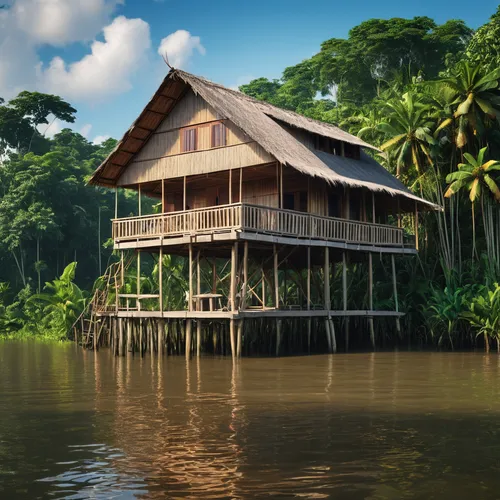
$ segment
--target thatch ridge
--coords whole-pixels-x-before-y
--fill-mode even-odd
[[[166,116],[188,87],[202,98],[224,118],[229,120],[255,141],[279,162],[310,176],[321,178],[332,184],[338,184],[384,192],[393,196],[400,195],[434,208],[439,207],[415,195],[383,167],[363,152],[361,160],[356,160],[312,150],[298,140],[278,122],[310,132],[357,145],[363,148],[378,149],[370,145],[333,125],[318,121],[255,99],[240,92],[180,70],[173,69],[168,74],[155,94],[141,114],[124,136],[115,149],[95,172],[90,180],[90,184],[113,186],[123,170],[132,158],[144,145],[150,136],[144,138],[135,152],[130,146],[131,142],[150,112]],[[108,166],[110,172],[117,172],[114,179],[105,178],[102,174]],[[173,98],[169,92],[178,97]]]

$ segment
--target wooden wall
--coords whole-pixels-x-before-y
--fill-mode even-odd
[[[152,181],[226,170],[272,162],[274,158],[233,124],[219,115],[200,97],[189,91],[183,99],[165,119],[143,148],[134,158],[119,179],[118,184],[122,186]],[[182,128],[198,124],[198,149],[192,152],[182,153],[181,148],[180,137]],[[210,125],[222,119],[227,129],[227,143],[225,147],[210,149],[211,130]]]

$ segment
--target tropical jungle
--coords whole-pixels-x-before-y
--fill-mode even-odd
[[[376,334],[385,346],[407,345],[443,349],[500,348],[500,7],[485,25],[475,31],[456,18],[439,25],[428,17],[371,19],[351,29],[347,38],[326,40],[316,55],[282,71],[280,79],[256,78],[239,90],[253,97],[338,126],[379,148],[376,159],[418,194],[443,207],[442,211],[423,213],[419,220],[419,257],[401,259],[397,278],[401,310],[405,312],[400,332],[379,324]],[[111,264],[119,259],[112,251],[110,219],[114,216],[115,191],[87,186],[87,178],[117,144],[112,138],[97,146],[67,127],[50,139],[46,134],[54,119],[74,123],[77,110],[58,96],[24,91],[10,101],[0,101],[0,337],[30,337],[64,340]],[[164,264],[164,303],[183,302],[187,285],[187,270],[184,261],[166,256]],[[157,263],[152,261],[142,268],[144,288],[159,293]],[[120,216],[135,215],[137,195],[119,192]],[[351,273],[349,297],[364,296],[366,287]],[[388,286],[382,275],[377,282],[377,271],[375,275],[375,290]],[[150,200],[143,200],[153,212],[159,208]],[[375,310],[377,298],[389,295],[375,292]],[[131,277],[137,272],[129,267]]]

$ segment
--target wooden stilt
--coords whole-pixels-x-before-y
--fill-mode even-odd
[[[186,211],[187,207],[186,193],[186,176],[184,176],[183,179],[183,211]]]
[[[330,324],[328,319],[327,317],[324,321],[325,325],[325,331],[327,340],[328,348],[328,352],[331,353],[332,353],[332,345],[330,328]]]
[[[335,332],[333,320],[330,317],[328,321],[329,322],[330,330],[330,335],[332,346],[332,352],[335,353],[337,352],[337,345]]]
[[[139,348],[140,356],[142,357],[144,353],[144,351],[143,344],[144,346],[143,337],[143,320],[141,319],[138,320],[139,336]]]
[[[159,307],[160,311],[163,311],[163,247],[160,247],[159,252],[159,262],[158,266],[159,282]],[[162,184],[163,186],[163,181]]]
[[[140,282],[141,276],[141,252],[138,248],[137,251],[137,284],[136,282],[137,295],[136,302],[137,306],[137,310],[140,311],[140,301],[139,297],[141,292],[141,286]]]
[[[123,355],[124,345],[124,337],[123,324],[123,320],[124,319],[120,318],[118,319],[119,325],[119,334],[118,355],[121,356]]]
[[[375,194],[372,190],[372,223],[375,224],[376,222],[376,213],[375,206],[376,208],[375,201]]]
[[[343,310],[347,312],[347,259],[346,252],[342,252],[342,277],[343,299]],[[346,352],[348,351],[349,343],[349,318],[345,315],[344,322],[344,328],[345,340]]]
[[[278,253],[276,243],[273,247],[274,268],[274,272],[275,294],[274,300],[275,308],[279,310],[279,277],[278,270],[279,272],[278,265]]]
[[[278,322],[276,324],[277,328],[277,332],[276,351],[276,356],[279,356],[280,350],[281,340],[281,336],[282,320],[280,319],[275,320]]]
[[[164,341],[165,325],[165,321],[163,320],[159,320],[158,322],[157,337],[157,348],[158,356],[162,356],[163,354]]]
[[[415,204],[415,218],[414,222],[415,226],[415,237],[416,249],[418,252],[419,248],[419,222],[418,205],[416,201]]]
[[[237,339],[237,350],[236,354],[238,358],[240,358],[242,353],[242,340],[243,332],[244,320],[242,319],[238,322]]]
[[[198,358],[200,356],[201,346],[202,325],[202,324],[201,320],[198,319],[197,322],[197,343],[196,354]]]
[[[393,293],[395,305],[395,312],[399,312],[398,292],[397,287],[397,282],[395,262],[395,258],[394,254],[391,254],[392,279],[393,285]],[[396,317],[396,329],[399,336],[401,335],[400,317]]]
[[[330,311],[331,307],[330,284],[330,270],[329,251],[329,247],[325,247],[324,264],[324,307],[326,311]],[[325,321],[325,330],[326,332],[329,351],[331,354],[333,348],[332,337],[332,333],[330,330],[330,326],[328,318]]]
[[[310,310],[311,306],[311,247],[307,247],[307,275],[306,294],[307,306],[307,310]]]
[[[187,318],[185,328],[186,328],[185,343],[185,355],[187,359],[190,359],[191,355],[191,340],[192,320]]]
[[[234,319],[230,319],[230,338],[231,352],[233,359],[234,359],[236,355],[235,342],[235,321]]]
[[[131,320],[127,318],[126,322],[127,324],[127,353],[132,351],[132,339],[131,324]]]
[[[212,263],[212,293],[214,293],[215,295],[217,288],[217,273],[216,262],[216,258],[213,258]]]
[[[309,355],[310,353],[311,341],[312,323],[312,319],[310,318],[308,318],[307,323],[307,334],[308,350]]]
[[[230,281],[230,295],[231,311],[237,311],[236,302],[236,286],[237,270],[238,244],[239,243],[235,242],[232,247],[231,252],[231,272]]]
[[[188,310],[191,311],[193,310],[193,246],[190,242],[189,245],[189,266],[188,264],[189,270],[189,285]]]
[[[368,283],[369,291],[368,289],[369,297],[369,307],[370,311],[373,311],[373,261],[372,252],[369,252],[368,255],[369,268],[368,273]],[[375,348],[375,335],[374,330],[373,317],[369,317],[368,320],[370,331],[370,338],[373,350]]]
[[[241,308],[242,310],[246,309],[247,292],[248,286],[248,241],[245,241],[244,245],[243,268],[243,283],[241,295]]]

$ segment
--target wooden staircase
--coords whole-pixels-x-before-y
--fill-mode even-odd
[[[124,284],[124,273],[132,261],[132,258],[125,264],[121,261],[114,263],[110,265],[101,279],[101,286],[96,288],[91,299],[86,306],[71,328],[68,337],[72,337],[78,344],[85,348],[97,350],[101,339],[101,334],[105,325],[106,317],[101,313],[112,312],[116,311],[116,303],[110,303],[110,290],[115,290],[115,298]]]

